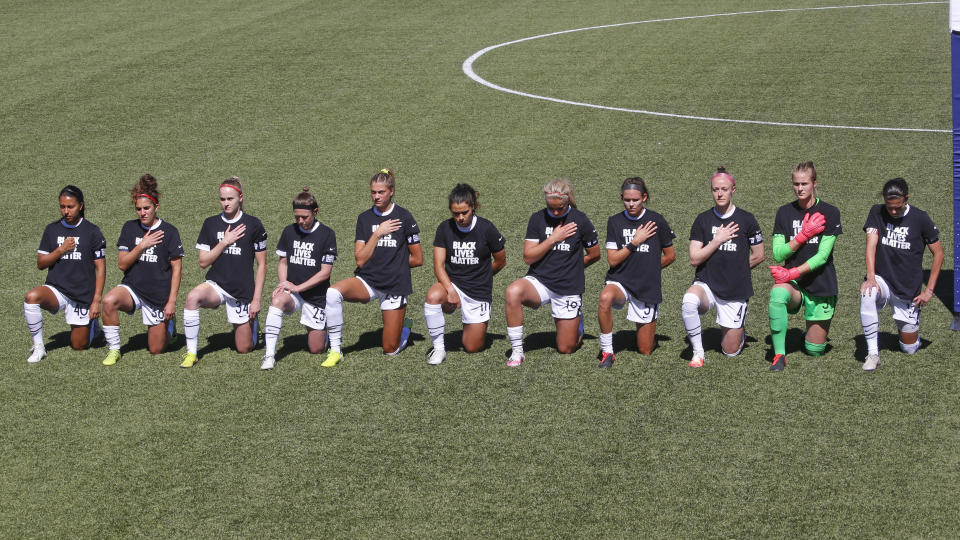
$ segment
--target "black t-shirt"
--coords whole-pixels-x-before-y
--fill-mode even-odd
[[[530,265],[528,275],[535,277],[544,285],[556,294],[565,295],[582,295],[585,287],[585,270],[582,250],[599,244],[595,227],[584,213],[575,208],[571,207],[565,215],[559,218],[551,215],[546,208],[531,215],[524,240],[542,242],[551,235],[554,229],[573,221],[578,225],[577,232],[555,245],[538,261]]]
[[[96,276],[94,260],[105,258],[105,239],[98,227],[82,217],[74,227],[61,220],[51,223],[45,229],[37,252],[43,254],[53,253],[68,237],[74,237],[75,245],[73,251],[65,253],[49,268],[45,284],[53,286],[67,297],[80,305],[90,306],[95,292]]]
[[[636,299],[649,304],[658,304],[662,301],[661,284],[661,268],[660,264],[662,249],[673,245],[674,233],[663,216],[649,209],[644,209],[640,216],[632,218],[624,211],[610,217],[607,222],[606,237],[606,249],[619,250],[626,246],[630,248],[631,252],[624,261],[608,270],[606,280],[618,282]],[[657,226],[657,231],[653,236],[635,248],[630,244],[637,230],[652,220]]]
[[[784,268],[798,267],[816,254],[818,250],[820,239],[825,236],[839,236],[842,232],[839,209],[818,199],[812,207],[806,210],[802,209],[796,201],[781,206],[776,213],[774,234],[782,234],[788,243],[800,232],[804,215],[809,214],[820,213],[826,218],[826,225],[823,232],[811,238],[782,263]],[[832,251],[825,264],[816,270],[800,276],[796,281],[798,286],[811,295],[820,296],[836,296],[838,292],[837,276],[833,261]]]
[[[360,214],[357,220],[355,241],[367,242],[382,222],[392,219],[398,219],[402,222],[399,230],[380,238],[372,256],[363,266],[355,269],[354,274],[366,281],[369,286],[391,295],[404,296],[412,294],[412,287],[409,263],[409,246],[420,244],[419,227],[410,212],[394,203],[392,208],[386,213],[381,213],[374,207]]]
[[[470,229],[464,233],[451,218],[438,225],[433,245],[446,249],[445,269],[451,281],[467,295],[476,300],[490,302],[492,298],[493,271],[491,266],[492,254],[504,250],[505,239],[490,221],[475,215]]]
[[[242,303],[250,303],[255,289],[253,264],[255,259],[255,252],[261,252],[266,250],[267,233],[259,219],[242,211],[229,223],[222,214],[209,217],[203,223],[196,245],[197,250],[210,251],[223,237],[228,226],[233,230],[243,224],[246,228],[243,237],[226,248],[210,267],[206,279],[214,282],[225,291]]]
[[[168,222],[160,220],[150,230],[160,229],[164,234],[162,242],[144,250],[134,264],[127,269],[121,282],[130,287],[145,301],[153,306],[164,307],[169,299],[172,271],[170,260],[184,257],[184,251],[178,230]],[[138,219],[134,219],[126,222],[122,228],[117,244],[118,251],[125,252],[133,250],[142,240],[143,236],[149,232]]]
[[[750,261],[751,247],[763,243],[762,234],[758,222],[752,214],[737,207],[726,219],[722,217],[712,208],[698,215],[691,228],[690,239],[698,241],[705,245],[714,239],[716,230],[733,221],[740,227],[737,236],[721,245],[708,259],[696,267],[695,280],[705,283],[709,286],[715,297],[724,300],[745,300],[753,295]]]
[[[892,218],[883,205],[878,204],[871,208],[863,230],[875,229],[879,237],[875,261],[875,272],[887,281],[895,295],[902,298],[912,299],[922,290],[922,264],[925,246],[939,241],[939,231],[926,212],[909,204],[901,218]]]
[[[310,279],[321,270],[321,265],[332,265],[337,257],[337,245],[334,231],[316,220],[310,231],[305,231],[296,224],[289,225],[283,230],[276,249],[277,256],[287,259],[287,281],[298,285]],[[329,277],[315,286],[299,293],[304,300],[318,307],[325,307],[325,298],[329,283]]]

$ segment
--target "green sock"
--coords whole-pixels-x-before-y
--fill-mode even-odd
[[[775,287],[770,291],[769,310],[769,314],[771,335],[771,339],[775,354],[785,354],[785,342],[788,319],[787,307],[790,297],[790,292],[783,288]]]
[[[826,348],[826,343],[820,344],[812,343],[805,340],[804,345],[807,353],[812,356],[822,356]]]

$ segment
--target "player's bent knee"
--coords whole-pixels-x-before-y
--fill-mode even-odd
[[[682,298],[681,307],[681,311],[685,313],[690,313],[692,314],[697,313],[700,305],[700,298],[695,294],[689,292],[684,294]]]

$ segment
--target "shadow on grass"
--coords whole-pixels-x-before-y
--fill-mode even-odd
[[[798,328],[788,328],[785,343],[785,352],[788,357],[792,354],[806,354],[804,346],[804,329]],[[765,355],[767,361],[772,363],[774,353],[773,351],[771,338],[768,334],[764,341],[768,348]],[[825,356],[829,354],[833,348],[830,342],[830,337],[828,336],[825,350],[821,356]]]
[[[954,307],[953,289],[954,281],[954,271],[951,269],[942,269],[935,287],[934,293],[935,297],[939,299],[949,312],[953,313]],[[926,284],[928,282],[930,270],[923,270],[923,283]]]
[[[342,353],[345,354],[372,349],[382,349],[382,328],[366,332],[360,335],[358,339],[354,344],[342,348]],[[414,346],[417,342],[424,341],[425,337],[422,334],[412,331],[408,340],[407,348]]]
[[[705,351],[714,351],[721,354],[722,332],[720,328],[713,327],[703,329],[702,334],[702,342]],[[756,338],[745,333],[743,350],[747,350],[750,347],[760,342]],[[689,339],[685,338],[687,345],[680,355],[681,358],[688,361],[692,359],[692,348],[689,342]],[[769,337],[768,335],[765,342],[769,345]],[[658,334],[657,339],[664,339]],[[772,353],[768,355],[772,361]]]
[[[44,345],[47,352],[54,351],[58,349],[71,347],[71,330],[67,330],[52,335],[47,339]],[[105,340],[101,331],[93,340],[86,350],[93,349],[98,349],[104,347],[106,344]]]
[[[144,331],[130,337],[125,344],[122,345],[120,350],[123,355],[139,350],[148,351],[148,334]],[[164,353],[176,353],[185,347],[185,337],[181,334],[175,334],[171,340],[169,341]]]
[[[462,343],[462,329],[456,331],[445,333],[444,339],[445,349],[449,352],[465,352]],[[505,340],[506,336],[503,334],[497,334],[488,332],[485,337],[484,345],[478,352],[483,352],[491,348],[492,345],[495,340]]]
[[[621,351],[639,353],[637,348],[636,339],[636,330],[622,330],[614,333],[613,340],[614,350],[618,355]],[[654,348],[651,354],[659,348],[663,342],[672,341],[671,337],[660,334],[656,334]]]
[[[218,350],[229,349],[236,352],[235,341],[233,331],[219,333],[210,335],[205,346],[197,351],[198,356],[200,357]],[[262,335],[254,349],[250,354],[262,347]]]
[[[899,335],[895,333],[880,331],[878,334],[878,350],[881,352],[900,352],[899,341]],[[855,343],[854,358],[861,363],[864,361],[867,354],[866,339],[861,333],[854,338]],[[920,350],[927,348],[932,342],[920,336]]]

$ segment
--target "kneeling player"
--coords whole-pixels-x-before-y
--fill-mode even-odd
[[[326,296],[333,263],[337,256],[337,245],[334,231],[316,219],[318,207],[315,197],[305,189],[293,199],[293,212],[295,223],[284,228],[277,246],[279,283],[273,292],[264,328],[266,352],[260,370],[274,369],[276,345],[284,316],[301,310],[301,323],[308,328],[307,341],[311,354],[318,354],[325,349],[326,332],[325,315]]]
[[[866,277],[861,287],[861,301],[860,314],[867,346],[867,356],[863,365],[864,371],[874,371],[880,362],[878,343],[878,310],[890,304],[898,328],[900,349],[907,354],[914,354],[920,346],[919,335],[920,309],[931,300],[944,258],[937,228],[926,212],[907,203],[909,196],[907,182],[901,178],[895,178],[885,183],[882,194],[885,203],[872,206],[864,227],[866,235]],[[922,291],[922,266],[924,246],[928,248],[933,256],[929,279]]]
[[[120,358],[119,311],[131,313],[141,310],[143,324],[148,327],[148,349],[154,355],[164,351],[173,332],[176,304],[181,278],[181,266],[184,253],[178,229],[157,216],[160,194],[157,188],[157,181],[151,174],[144,174],[131,191],[131,196],[138,218],[125,223],[118,240],[118,266],[125,274],[120,284],[107,293],[103,301],[103,330],[109,351],[102,363],[109,366],[115,364]]]
[[[443,313],[451,313],[460,307],[463,326],[462,343],[467,352],[478,352],[484,345],[492,295],[493,276],[505,266],[504,238],[491,222],[474,214],[479,205],[476,192],[469,184],[457,184],[449,195],[449,207],[452,217],[439,225],[434,239],[434,272],[438,281],[427,291],[424,314],[433,347],[428,353],[428,364],[435,365],[442,363],[446,355],[444,340],[445,321]]]
[[[751,269],[763,261],[764,255],[761,230],[755,216],[733,205],[732,198],[736,190],[735,179],[720,166],[710,180],[715,206],[697,216],[691,228],[689,248],[690,264],[696,267],[694,282],[684,294],[681,306],[682,319],[690,341],[693,354],[688,366],[698,368],[704,365],[705,355],[702,343],[700,314],[715,308],[717,312],[716,322],[722,327],[722,352],[728,356],[737,356],[741,351],[745,340],[744,329],[749,297],[753,295]]]

